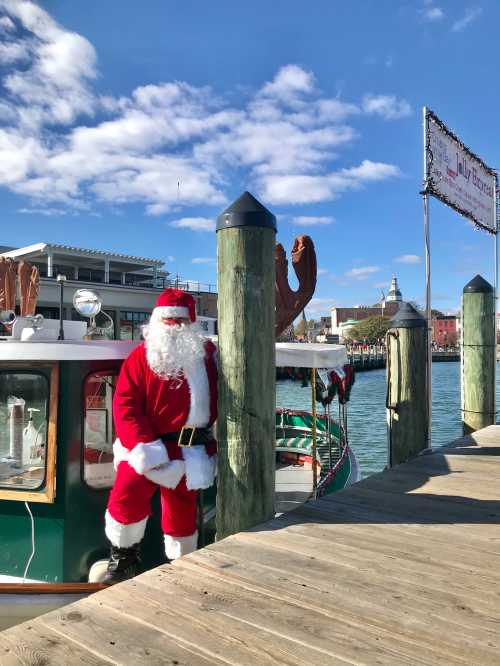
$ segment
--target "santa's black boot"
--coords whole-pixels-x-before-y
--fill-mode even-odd
[[[140,542],[130,547],[123,548],[112,546],[106,574],[102,582],[109,585],[121,582],[133,577],[138,573],[138,569],[141,562],[140,557]]]

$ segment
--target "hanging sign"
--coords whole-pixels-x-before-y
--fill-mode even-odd
[[[427,109],[425,115],[425,151],[426,191],[469,219],[476,225],[490,233],[496,234],[496,194],[497,184],[496,173],[477,156],[469,150],[457,136],[447,128],[443,122],[431,111]]]

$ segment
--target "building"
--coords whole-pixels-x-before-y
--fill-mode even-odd
[[[402,294],[398,286],[397,282],[397,278],[395,276],[392,278],[391,285],[389,291],[387,295],[386,302],[391,302],[402,303],[403,299],[402,298]]]
[[[457,317],[453,315],[443,315],[432,319],[433,342],[439,347],[457,346],[458,341],[458,334]]]
[[[59,318],[60,285],[57,280],[57,274],[65,275],[63,313],[65,319],[80,320],[79,316],[72,306],[73,293],[78,289],[85,288],[98,291],[102,299],[103,309],[113,320],[116,339],[139,339],[141,325],[147,321],[162,289],[171,286],[189,291],[197,300],[197,313],[200,317],[217,318],[217,294],[214,285],[183,281],[173,277],[163,269],[164,264],[162,260],[47,243],[38,243],[27,247],[17,248],[0,247],[0,255],[18,260],[22,259],[38,267],[40,274],[40,288],[37,311],[46,318],[55,319]]]
[[[331,313],[331,333],[341,335],[343,326],[349,321],[351,325],[366,318],[376,316],[385,316],[392,317],[397,313],[400,303],[394,301],[392,302],[386,302],[379,305],[369,307],[363,306],[351,307],[347,308],[337,307],[332,308]]]
[[[373,306],[339,307],[333,307],[331,310],[331,322],[330,335],[338,335],[342,340],[343,332],[354,325],[359,321],[376,316],[383,316],[392,317],[398,312],[400,305],[403,301],[402,294],[398,286],[397,278],[393,276],[387,298],[382,298],[381,302]]]

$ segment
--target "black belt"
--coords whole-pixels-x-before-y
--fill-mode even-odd
[[[172,432],[161,435],[161,439],[164,441],[176,441],[180,447],[187,447],[210,444],[214,439],[210,428],[200,428],[188,426],[183,426],[180,431]]]

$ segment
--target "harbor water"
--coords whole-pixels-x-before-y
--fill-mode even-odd
[[[352,391],[348,411],[349,442],[356,454],[363,477],[380,471],[385,467],[387,460],[387,439],[385,402],[386,398],[386,378],[385,369],[357,373]],[[462,436],[460,413],[460,362],[455,362],[433,363],[433,397],[432,442],[433,447],[443,446]],[[300,382],[280,381],[277,384],[277,405],[294,409],[311,410],[311,387],[302,388]],[[500,378],[497,370],[497,409],[500,405]],[[336,416],[336,402],[332,415]]]

